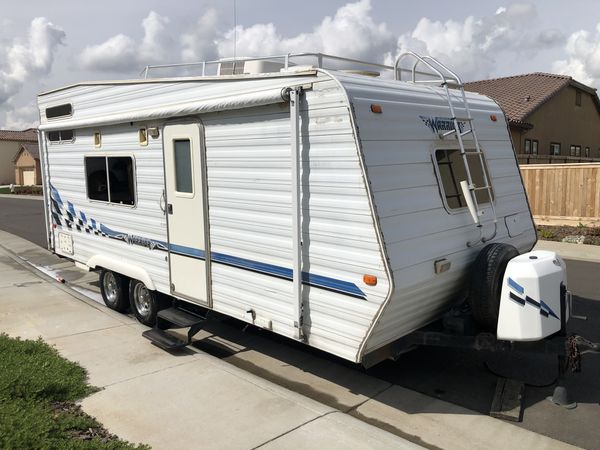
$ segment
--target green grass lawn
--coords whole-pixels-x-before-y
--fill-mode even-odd
[[[10,193],[10,188],[8,187],[1,187],[0,190],[0,194],[10,194],[11,192]]]
[[[84,413],[74,402],[98,390],[88,384],[86,370],[80,366],[61,357],[56,350],[41,341],[13,339],[2,333],[0,337],[0,448],[12,449],[31,448],[76,449],[144,449],[149,447],[143,446],[136,446],[121,440],[107,432],[94,418]]]

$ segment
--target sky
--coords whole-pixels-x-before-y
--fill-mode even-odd
[[[22,129],[38,125],[36,95],[46,90],[86,80],[137,78],[146,64],[190,62],[232,57],[235,49],[237,56],[261,56],[300,52],[318,52],[391,64],[400,53],[410,50],[435,57],[451,67],[467,81],[541,71],[569,75],[586,84],[600,89],[600,6],[597,0],[539,0],[512,2],[491,0],[420,1],[391,0],[234,0],[226,0],[118,0],[91,2],[68,0],[0,0],[0,127],[4,129]]]

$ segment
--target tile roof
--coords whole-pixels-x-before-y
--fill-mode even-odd
[[[9,130],[0,130],[0,140],[5,141],[30,142],[37,142],[37,134],[35,129],[31,128],[26,130],[21,131]]]
[[[572,85],[591,94],[600,112],[600,101],[594,89],[575,81],[572,77],[568,76],[537,72],[535,73],[465,83],[466,90],[483,94],[495,100],[505,113],[510,123],[519,126],[528,126],[527,119],[534,111],[568,85]]]

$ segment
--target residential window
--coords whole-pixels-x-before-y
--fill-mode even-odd
[[[529,139],[525,139],[524,144],[524,153],[526,154],[530,154],[531,152],[531,140]]]
[[[582,104],[582,100],[581,91],[577,90],[576,93],[576,97],[575,102],[576,106],[581,106]]]
[[[590,157],[590,147],[585,147],[585,157],[588,158]]]
[[[467,179],[465,165],[460,150],[456,149],[441,149],[435,151],[438,179],[448,209],[459,209],[467,206],[460,186],[460,182]],[[488,180],[490,180],[489,173],[485,164],[485,158],[482,154],[482,157],[484,162],[483,171],[477,154],[469,154],[475,151],[471,149],[467,149],[467,160],[473,183],[477,187],[481,187],[485,185],[484,176],[484,169]],[[476,191],[476,197],[478,204],[490,203],[494,199],[493,190],[491,194],[486,190]]]
[[[62,142],[74,142],[74,130],[56,130],[54,131],[49,131],[47,134],[47,138],[51,143]]]
[[[581,146],[579,145],[571,145],[570,148],[570,156],[581,156]]]
[[[538,140],[532,140],[532,145],[531,150],[532,148],[532,154],[537,155],[538,153],[538,148],[539,144]]]
[[[550,146],[550,154],[555,156],[559,156],[561,153],[561,144],[559,143],[551,143]]]
[[[130,157],[85,157],[85,168],[88,199],[95,200],[124,205],[135,205],[135,184],[133,166],[133,159]]]

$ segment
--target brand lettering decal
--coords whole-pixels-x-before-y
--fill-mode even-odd
[[[420,116],[419,116],[425,125],[434,133],[436,133],[454,130],[454,122],[452,118],[446,117]],[[465,122],[459,121],[458,124],[459,132],[463,132],[465,128]]]

